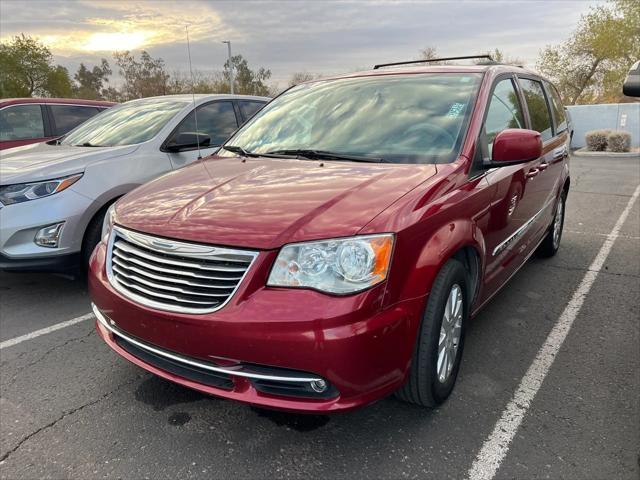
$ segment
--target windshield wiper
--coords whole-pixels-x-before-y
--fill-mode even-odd
[[[75,144],[71,146],[92,147],[104,147],[101,145],[95,145],[89,142],[86,142],[82,144]]]
[[[239,146],[228,145],[224,145],[222,148],[233,153],[239,154],[246,157],[257,157],[260,155],[250,152],[246,151],[245,149]]]
[[[374,157],[346,154],[322,150],[306,149],[282,149],[284,150],[279,150],[268,152],[268,154],[273,154],[294,155],[303,157],[309,159],[328,159],[343,160],[359,162],[382,163],[386,162],[385,158],[378,157]]]
[[[221,147],[233,153],[239,154],[246,157],[262,157],[281,158],[285,158],[281,155],[275,154],[271,152],[267,153],[260,153],[250,152],[239,146],[228,145],[230,146],[224,145],[226,146]]]

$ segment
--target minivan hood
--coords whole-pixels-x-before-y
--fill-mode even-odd
[[[84,171],[85,167],[89,164],[112,157],[129,154],[137,149],[139,145],[107,147],[79,147],[67,145],[52,145],[45,143],[38,143],[4,150],[0,154],[0,183],[4,185],[50,179]]]
[[[136,189],[120,200],[116,206],[116,223],[128,228],[165,237],[212,244],[262,249],[274,249],[291,242],[354,235],[372,219],[396,200],[436,173],[435,165],[406,165],[262,158],[249,159],[211,157],[166,175]]]

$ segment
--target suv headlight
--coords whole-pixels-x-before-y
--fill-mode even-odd
[[[335,294],[350,294],[366,289],[379,283],[386,279],[392,254],[394,238],[392,234],[379,234],[309,242],[286,245],[281,249],[270,274],[267,286],[309,288]]]
[[[58,193],[68,188],[80,179],[84,174],[81,173],[55,179],[39,182],[8,185],[0,187],[0,202],[5,205],[20,203],[45,197]]]

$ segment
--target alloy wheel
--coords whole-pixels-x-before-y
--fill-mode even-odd
[[[553,226],[553,246],[556,250],[559,246],[562,229],[563,222],[564,208],[564,202],[561,198],[558,204]]]
[[[445,307],[439,336],[438,349],[437,370],[438,378],[441,383],[445,383],[448,379],[454,367],[460,342],[463,317],[463,299],[461,287],[457,284],[453,284],[449,293]]]

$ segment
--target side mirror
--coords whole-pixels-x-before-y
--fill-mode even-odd
[[[195,149],[199,147],[208,147],[211,140],[209,136],[205,134],[196,132],[181,132],[166,145],[166,150],[173,152],[179,152],[185,150]]]
[[[489,166],[496,167],[512,165],[527,162],[541,157],[542,153],[542,142],[540,133],[532,130],[524,129],[506,129],[497,134],[493,142],[492,154],[492,158]]]
[[[637,61],[631,68],[623,84],[623,94],[630,97],[640,97],[640,61]]]

